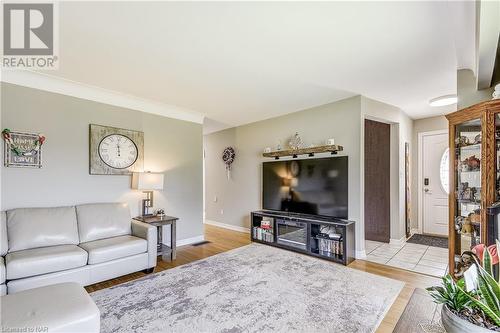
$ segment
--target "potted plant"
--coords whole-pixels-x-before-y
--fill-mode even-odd
[[[482,244],[475,247],[472,252],[465,252],[464,255],[468,256],[472,259],[472,264],[464,274],[462,278],[456,281],[449,275],[442,278],[443,284],[440,286],[426,288],[436,303],[444,305],[441,312],[442,324],[448,333],[457,333],[462,332],[473,333],[500,332],[500,281],[494,278],[494,265],[498,264],[498,255],[500,247],[500,242],[497,241],[496,244],[487,248]]]

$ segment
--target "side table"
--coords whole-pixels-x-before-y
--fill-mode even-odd
[[[177,217],[168,216],[164,215],[163,216],[155,215],[150,215],[146,216],[140,216],[134,217],[135,220],[150,224],[157,227],[157,254],[162,256],[162,259],[166,261],[168,257],[172,261],[176,259],[176,223],[178,219]],[[170,225],[171,231],[171,245],[170,247],[162,243],[162,227],[165,225]]]

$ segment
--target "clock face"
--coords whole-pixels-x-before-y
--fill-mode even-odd
[[[128,168],[134,164],[138,157],[138,149],[135,143],[129,137],[119,134],[111,134],[102,139],[98,146],[98,150],[99,156],[104,163],[108,166],[115,169],[124,169]]]

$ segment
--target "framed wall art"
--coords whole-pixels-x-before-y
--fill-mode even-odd
[[[144,163],[144,133],[139,131],[118,128],[93,124],[90,124],[89,131],[89,135],[90,141],[89,146],[90,160],[89,173],[93,175],[127,175],[133,172],[142,172]]]
[[[15,167],[42,168],[42,146],[45,140],[45,136],[42,134],[38,134],[19,132],[12,131],[8,129],[4,129],[2,132],[2,136],[4,140],[4,167]]]

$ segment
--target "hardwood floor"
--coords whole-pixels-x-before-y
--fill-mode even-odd
[[[411,297],[415,288],[423,288],[440,283],[439,279],[433,277],[395,268],[362,260],[356,260],[348,266],[355,269],[387,277],[405,282],[405,286],[389,310],[376,332],[379,333],[392,332]],[[198,246],[194,246],[190,245],[179,247],[177,251],[177,259],[173,262],[168,262],[159,260],[154,272],[158,272],[228,251],[251,243],[248,234],[225,229],[209,225],[205,225],[205,238],[209,243]],[[133,280],[148,275],[141,272],[131,274],[96,284],[86,287],[87,292],[91,292]]]
[[[198,246],[186,245],[177,248],[177,257],[175,261],[171,262],[164,261],[158,258],[158,263],[154,270],[155,273],[159,272],[182,265],[214,255],[234,249],[243,246],[251,244],[249,234],[229,230],[205,224],[205,239],[211,243]],[[138,272],[85,287],[88,292],[92,292],[136,279],[148,275],[141,272]]]

